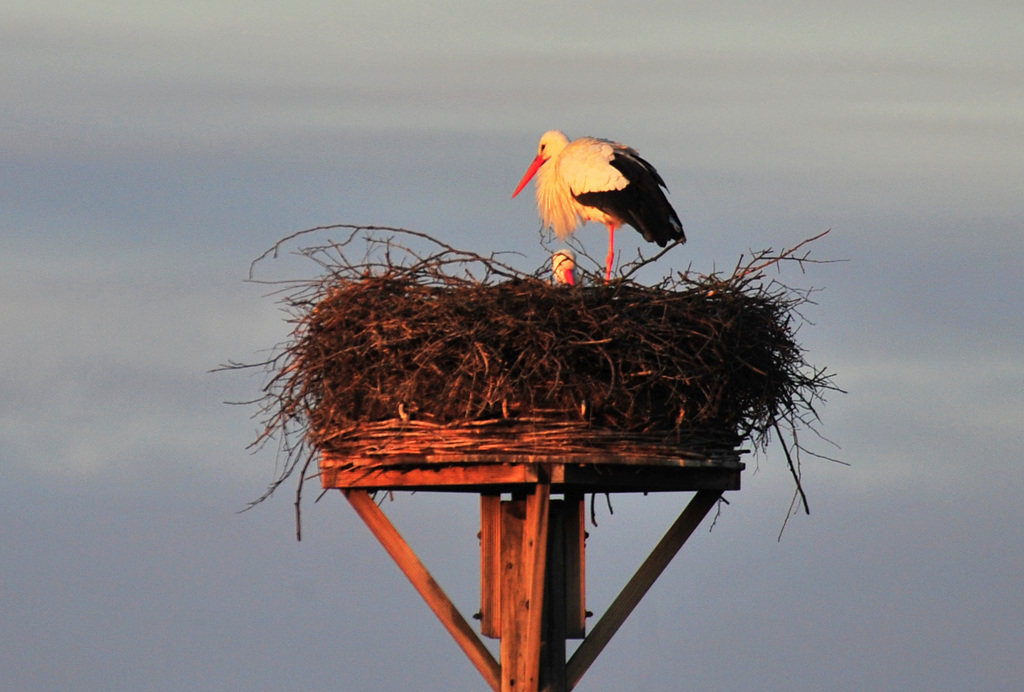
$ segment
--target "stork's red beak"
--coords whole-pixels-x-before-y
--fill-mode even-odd
[[[538,155],[533,161],[513,193],[512,197],[514,198],[528,183],[547,159],[541,155]]]

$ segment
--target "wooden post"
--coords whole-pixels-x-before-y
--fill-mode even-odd
[[[502,565],[501,541],[502,521],[502,503],[500,494],[481,494],[481,527],[480,531],[481,579],[481,600],[480,613],[481,635],[491,638],[500,638]]]
[[[550,500],[548,537],[546,598],[560,600],[551,606],[566,613],[562,621],[566,630],[564,639],[582,639],[585,635],[585,541],[583,496],[579,493],[566,493],[564,500]],[[504,562],[501,550],[503,528],[510,519],[501,513],[509,511],[498,494],[481,494],[480,562],[481,578],[481,601],[479,617],[483,636],[501,638],[501,578]],[[516,546],[521,542],[521,529],[517,529],[504,540]],[[516,515],[521,523],[525,518],[525,504]]]
[[[525,523],[526,503],[522,498],[501,503],[501,531],[500,550],[501,554],[500,595],[500,634],[501,692],[512,692],[518,689],[516,685],[525,677],[525,668],[522,650],[524,646],[526,619],[523,615],[520,601],[522,590],[522,550],[523,530]]]
[[[544,632],[540,666],[540,688],[546,692],[563,692],[567,691],[565,670],[566,652],[567,609],[566,558],[566,507],[570,504],[563,500],[551,500],[548,542],[548,563],[544,609]]]
[[[564,557],[565,573],[564,577],[566,614],[565,619],[566,632],[565,637],[569,639],[583,639],[586,633],[585,544],[586,539],[584,505],[584,495],[578,492],[565,492],[562,516],[562,532],[564,536]]]
[[[500,632],[501,692],[539,692],[549,524],[550,482],[539,482],[525,498],[502,503],[500,549],[502,557],[502,567],[500,591],[501,611]]]
[[[525,684],[515,688],[527,692],[539,692],[542,636],[546,578],[550,499],[550,473],[544,471],[542,480],[526,498],[526,522],[522,545],[524,570],[522,575],[527,613],[526,647],[523,654],[526,673]]]

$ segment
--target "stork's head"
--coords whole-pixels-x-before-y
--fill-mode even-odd
[[[555,283],[572,286],[575,286],[575,253],[569,249],[564,249],[554,252],[552,260],[553,272]]]
[[[543,134],[538,145],[538,152],[537,156],[546,160],[559,154],[569,143],[568,137],[561,130],[550,130]]]
[[[559,130],[551,130],[543,134],[538,147],[538,153],[513,193],[512,197],[517,196],[543,164],[551,158],[558,155],[569,143],[567,136]]]

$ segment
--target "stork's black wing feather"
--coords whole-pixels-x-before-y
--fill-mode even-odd
[[[663,247],[671,240],[686,240],[681,222],[661,188],[666,188],[664,181],[652,165],[636,154],[616,153],[610,161],[611,165],[621,172],[630,183],[621,190],[582,193],[574,196],[582,205],[594,207],[636,228],[648,242],[654,242]]]

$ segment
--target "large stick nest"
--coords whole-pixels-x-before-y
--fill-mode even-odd
[[[763,251],[740,261],[730,276],[677,274],[648,287],[631,279],[650,259],[628,266],[624,277],[607,284],[593,275],[575,287],[553,286],[549,267],[527,275],[496,259],[458,250],[421,233],[393,228],[334,226],[348,230],[345,239],[299,250],[324,270],[320,279],[285,285],[284,302],[294,325],[291,337],[264,366],[271,372],[260,404],[264,428],[259,441],[279,436],[290,458],[268,493],[293,471],[307,449],[344,456],[404,451],[402,430],[411,440],[418,430],[474,430],[469,447],[483,426],[516,433],[539,453],[616,446],[683,450],[698,441],[706,448],[733,449],[745,439],[762,446],[782,422],[789,431],[816,421],[815,404],[832,385],[830,373],[807,364],[796,335],[810,291],[796,291],[765,275],[782,261],[811,262],[805,253]],[[571,428],[572,435],[536,435],[560,426]]]

